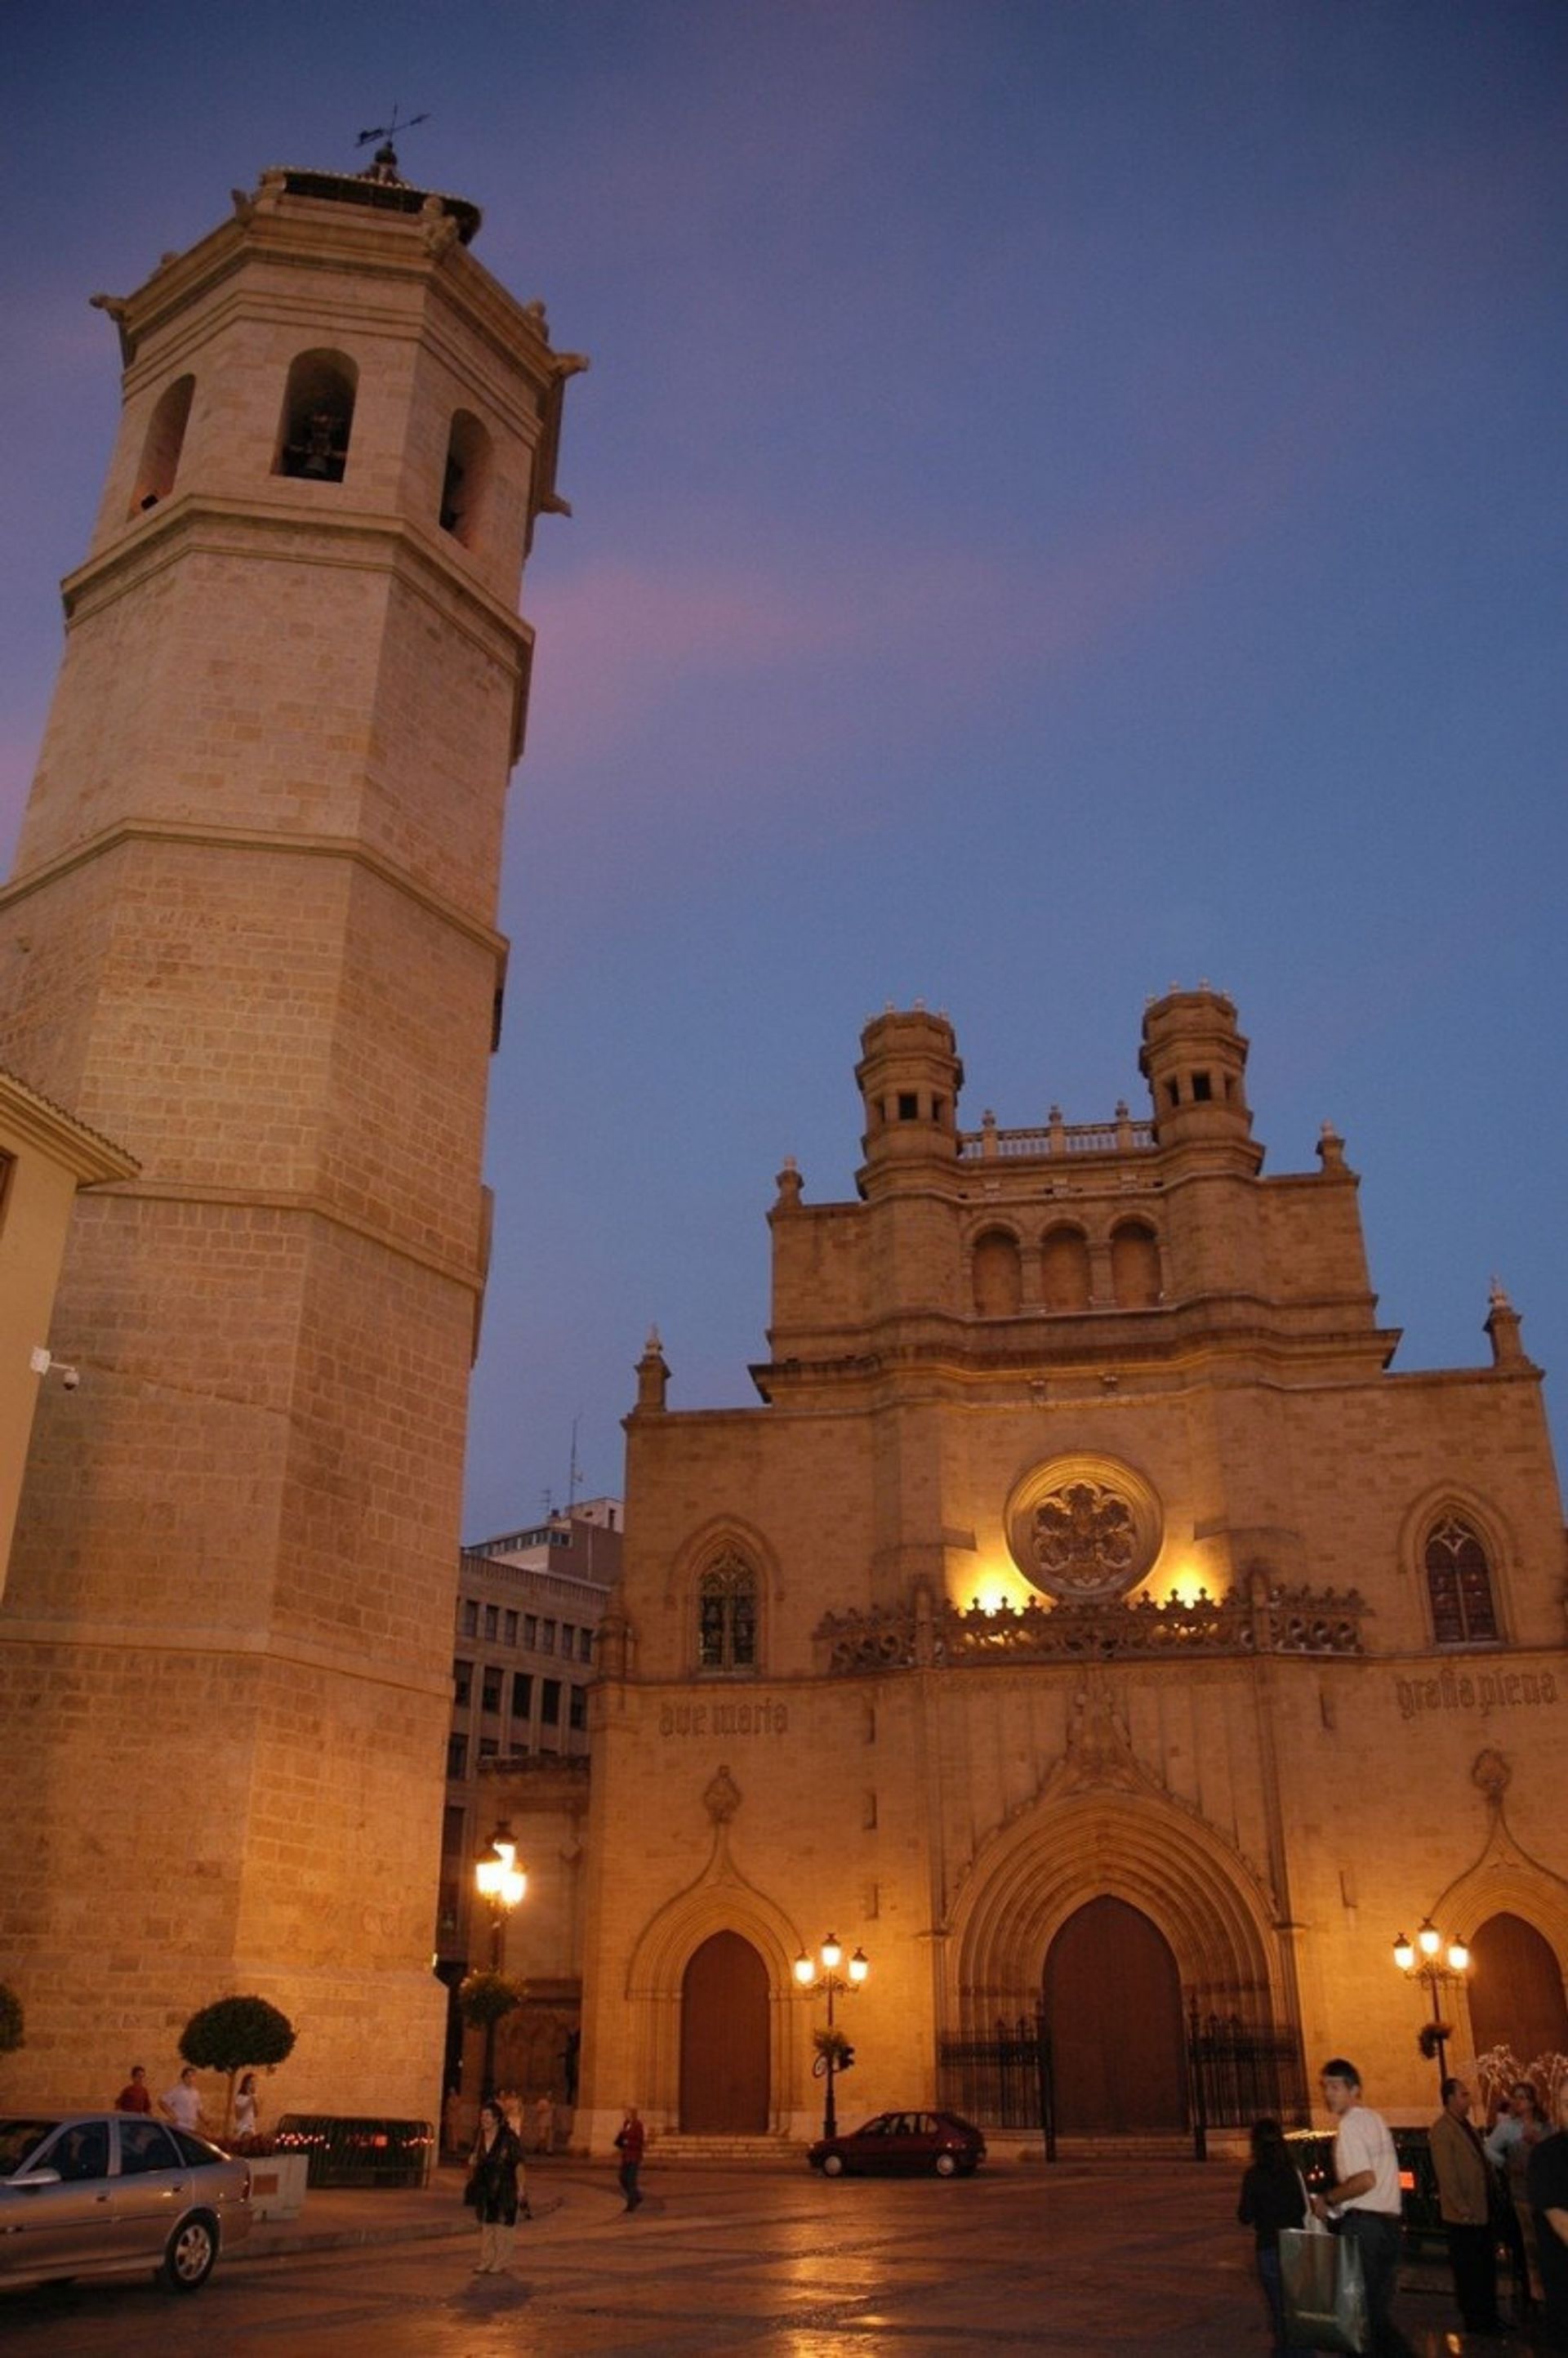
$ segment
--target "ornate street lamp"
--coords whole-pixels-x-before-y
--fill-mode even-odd
[[[817,2055],[813,2073],[825,2079],[824,2137],[831,2138],[837,2136],[835,2089],[837,2074],[851,2067],[855,2050],[835,2026],[835,1997],[860,1990],[870,1974],[870,1963],[860,1947],[848,1961],[842,1975],[838,1969],[843,1962],[843,1949],[832,1933],[820,1944],[820,1966],[804,1950],[794,1964],[794,1974],[803,1993],[810,1996],[825,1990],[827,2003],[827,2032],[817,2034]]]
[[[496,1974],[503,1973],[506,1922],[525,1894],[528,1876],[516,1863],[516,1846],[508,1820],[499,1821],[492,1838],[475,1864],[475,1885],[478,1895],[489,1907],[491,1920],[491,1972]],[[483,2096],[493,2094],[496,2016],[492,2012],[486,2017],[482,2082]]]
[[[1418,2035],[1422,2052],[1431,2060],[1435,2057],[1440,2082],[1447,2077],[1446,2043],[1454,2028],[1444,2018],[1441,1992],[1463,1988],[1470,1960],[1467,1945],[1457,1938],[1446,1943],[1429,1918],[1423,1921],[1412,1944],[1401,1932],[1393,1945],[1394,1964],[1409,1980],[1426,1985],[1430,1997],[1433,2017]]]

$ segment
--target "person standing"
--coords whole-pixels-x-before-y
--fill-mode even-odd
[[[1457,2304],[1465,2328],[1469,2332],[1492,2333],[1500,2330],[1497,2306],[1497,2262],[1491,2215],[1492,2172],[1482,2142],[1470,2119],[1472,2094],[1464,2080],[1453,2075],[1443,2080],[1440,2090],[1444,2109],[1431,2126],[1430,2145]]]
[[[158,2099],[158,2107],[165,2118],[178,2127],[192,2133],[200,2131],[204,2124],[194,2067],[188,2065],[183,2068],[176,2083]]]
[[[1336,2183],[1312,2201],[1316,2216],[1342,2221],[1341,2231],[1353,2238],[1361,2255],[1374,2358],[1410,2358],[1410,2346],[1392,2320],[1391,2308],[1397,2286],[1401,2231],[1401,2209],[1398,2166],[1391,2136],[1382,2117],[1362,2103],[1359,2071],[1344,2057],[1326,2061],[1319,2080],[1324,2101],[1336,2125],[1334,2166]]]
[[[1254,2229],[1256,2266],[1271,2316],[1275,2358],[1287,2351],[1279,2241],[1281,2228],[1299,2229],[1306,2218],[1307,2198],[1303,2180],[1292,2163],[1278,2120],[1265,2117],[1254,2122],[1251,2132],[1252,2162],[1243,2177],[1237,2213],[1238,2222]]]
[[[131,2068],[129,2080],[115,2100],[114,2109],[123,2113],[151,2115],[154,2109],[152,2093],[147,2086],[145,2065],[137,2064]]]
[[[480,2256],[473,2273],[503,2273],[510,2267],[514,2256],[519,2201],[519,2170],[523,2158],[519,2143],[495,2100],[486,2100],[480,2107],[478,2136],[470,2159],[469,2190],[480,2229]]]
[[[1526,2193],[1526,2173],[1530,2152],[1550,2131],[1533,2082],[1522,2079],[1510,2086],[1508,2102],[1484,2142],[1488,2159],[1501,2171],[1509,2203],[1508,2240],[1512,2267],[1516,2314],[1521,2318],[1533,2308],[1539,2274],[1534,2223]]]
[[[1555,2129],[1533,2146],[1526,2169],[1526,2189],[1534,2223],[1547,2333],[1552,2349],[1568,2350],[1568,2077],[1565,2073],[1555,2089]]]
[[[621,2155],[619,2180],[625,2201],[625,2214],[633,2213],[643,2200],[638,2181],[645,2147],[645,2129],[635,2105],[628,2105],[622,2127],[613,2143]]]
[[[539,2095],[534,2108],[534,2125],[535,2148],[537,2153],[548,2155],[553,2152],[555,2133],[555,2104],[552,2092]]]
[[[232,2147],[238,2153],[248,2154],[256,2147],[259,2135],[259,2102],[254,2071],[245,2071],[236,2092],[232,2129]]]

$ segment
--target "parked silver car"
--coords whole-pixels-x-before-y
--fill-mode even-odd
[[[138,2114],[54,2114],[0,2117],[0,2286],[150,2268],[172,2289],[192,2292],[207,2280],[220,2251],[243,2240],[252,2227],[249,2163],[224,2155],[200,2136]]]

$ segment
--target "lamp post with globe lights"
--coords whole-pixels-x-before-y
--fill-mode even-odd
[[[838,2073],[851,2067],[854,2050],[835,2026],[835,2001],[838,1996],[858,1991],[869,1977],[870,1964],[860,1947],[845,1963],[843,1948],[832,1933],[820,1945],[819,1963],[803,1950],[794,1965],[795,1978],[805,1995],[826,1991],[827,2007],[826,2034],[818,2034],[818,2052],[814,2072],[825,2078],[824,2137],[830,2139],[837,2136],[835,2085]]]
[[[506,1923],[526,1892],[527,1875],[516,1863],[516,1844],[508,1822],[502,1820],[475,1864],[475,1890],[489,1909],[491,1920],[490,1973],[498,1976],[503,1972]],[[481,2092],[487,2099],[493,2093],[496,2015],[492,2012],[486,2017]]]
[[[1432,2017],[1420,2033],[1420,2044],[1430,2061],[1435,2056],[1441,2083],[1447,2077],[1446,2043],[1454,2028],[1444,2017],[1440,1994],[1445,1989],[1463,1988],[1469,1965],[1468,1947],[1460,1938],[1445,1942],[1429,1919],[1423,1920],[1413,1943],[1401,1933],[1393,1945],[1394,1964],[1411,1981],[1425,1985],[1431,1998]]]

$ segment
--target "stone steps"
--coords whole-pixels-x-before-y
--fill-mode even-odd
[[[714,2166],[735,2162],[792,2164],[804,2159],[806,2143],[788,2135],[703,2135],[668,2131],[649,2141],[648,2160],[658,2164],[687,2163]]]

